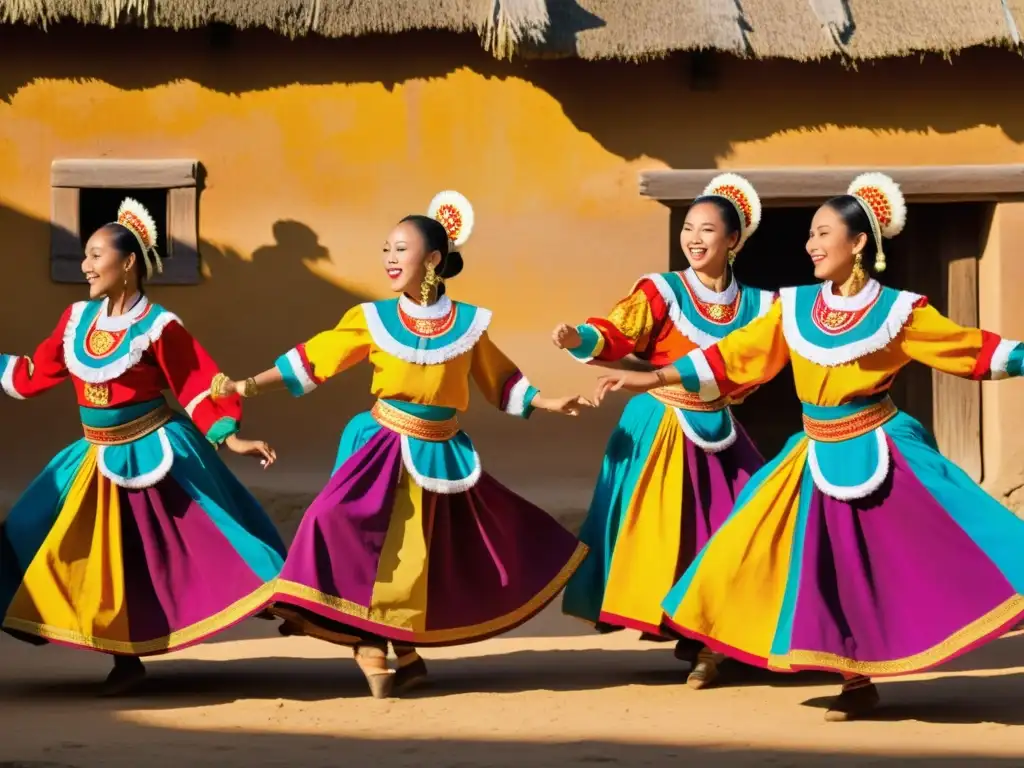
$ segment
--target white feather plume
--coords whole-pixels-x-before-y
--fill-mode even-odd
[[[142,256],[146,269],[147,278],[152,277],[154,272],[162,273],[162,262],[155,249],[158,236],[158,230],[155,221],[145,206],[138,201],[130,197],[123,200],[118,211],[117,222],[131,231],[136,236],[143,251]]]
[[[474,213],[472,205],[464,195],[452,190],[447,190],[439,193],[432,199],[428,209],[428,215],[444,225],[449,235],[449,239],[454,247],[460,248],[467,242],[472,232],[474,224]],[[449,211],[455,211],[456,217],[450,216]]]
[[[716,176],[711,180],[703,192],[704,196],[712,195],[728,199],[737,206],[743,228],[741,240],[741,244],[753,234],[759,226],[762,215],[762,206],[759,196],[751,183],[744,177],[734,173],[728,172]],[[735,199],[735,194],[725,192],[725,188],[733,187],[745,198],[749,211],[750,218],[748,223],[739,205],[739,201]]]
[[[868,189],[875,190],[883,195],[889,207],[890,213],[890,220],[886,225],[879,221],[880,230],[883,237],[890,239],[900,234],[906,224],[907,208],[903,194],[898,184],[888,175],[878,172],[868,172],[859,175],[852,181],[848,189],[848,194],[865,200],[864,191]]]

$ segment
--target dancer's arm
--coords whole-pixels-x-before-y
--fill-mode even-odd
[[[1024,365],[1024,344],[981,329],[961,326],[943,315],[923,300],[915,308],[903,330],[900,347],[908,357],[940,371],[964,378],[977,380],[998,379],[1020,376]]]
[[[233,452],[260,458],[267,469],[276,459],[276,454],[264,441],[243,439],[239,436],[242,414],[241,398],[236,394],[214,399],[210,394],[219,370],[214,360],[196,339],[178,322],[170,322],[152,345],[153,354],[165,377],[168,387],[197,427],[214,446],[226,445]]]
[[[590,317],[585,323],[578,325],[561,324],[555,328],[551,338],[556,347],[564,349],[577,361],[606,367],[621,368],[630,356],[643,355],[651,346],[667,317],[667,308],[664,301],[653,282],[648,279],[641,279],[627,297],[618,302],[606,317]]]
[[[535,408],[572,416],[577,416],[581,408],[590,406],[590,402],[578,395],[563,397],[547,397],[542,395],[521,372],[518,367],[496,345],[485,331],[472,350],[471,375],[486,398],[491,404],[508,414],[523,418],[529,418]]]
[[[763,316],[732,332],[721,341],[704,350],[694,350],[671,365],[652,372],[625,372],[607,375],[599,379],[595,401],[599,404],[608,392],[624,389],[630,391],[643,392],[663,386],[678,384],[707,401],[749,390],[772,379],[784,368],[789,358],[789,350],[782,331],[781,301],[776,300],[769,311]]]
[[[0,354],[0,391],[12,398],[20,400],[40,395],[67,379],[69,374],[65,364],[63,350],[64,337],[72,312],[71,306],[63,314],[53,332],[37,348],[32,356],[23,356]]]
[[[246,397],[286,388],[296,397],[310,393],[332,376],[340,373],[365,359],[369,352],[371,341],[362,307],[358,305],[348,311],[335,328],[319,333],[304,343],[298,345],[278,358],[273,367],[246,379],[237,381],[223,378],[217,382],[215,396],[237,394]]]

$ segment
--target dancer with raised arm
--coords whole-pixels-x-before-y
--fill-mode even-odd
[[[740,391],[707,403],[678,385],[662,386],[630,401],[608,443],[595,492],[580,536],[592,553],[566,586],[562,610],[608,631],[632,627],[651,640],[679,636],[663,624],[662,598],[733,508],[738,493],[764,460],[733,416],[729,405],[742,397]],[[656,366],[665,366],[693,350],[714,344],[730,332],[766,314],[775,298],[772,293],[740,285],[732,273],[732,260],[759,225],[762,205],[748,181],[732,173],[717,176],[688,210],[679,240],[690,267],[684,271],[644,276],[606,318],[596,317],[579,326],[561,325],[553,333],[554,343],[582,362],[606,364],[632,354]],[[693,664],[688,683],[696,689],[714,683],[720,657],[704,649],[701,643],[683,639],[677,642],[676,656]]]
[[[282,384],[295,396],[303,395],[360,362],[368,362],[375,368],[371,389],[377,400],[372,409],[353,418],[343,432],[332,478],[304,515],[276,588],[274,612],[287,619],[287,629],[352,647],[374,697],[388,697],[393,689],[405,690],[426,678],[426,666],[415,646],[464,644],[500,634],[531,618],[555,597],[586,555],[587,548],[545,512],[512,492],[485,473],[470,437],[460,430],[457,413],[468,408],[471,379],[492,405],[514,417],[527,418],[537,409],[573,416],[590,403],[579,396],[552,398],[540,394],[493,342],[488,333],[491,311],[449,298],[444,284],[462,271],[461,249],[472,231],[473,211],[467,200],[456,192],[443,192],[432,201],[429,215],[408,215],[387,235],[382,264],[397,298],[360,304],[348,311],[335,328],[321,333],[280,357],[275,367],[241,382],[222,381],[218,391],[249,397]],[[386,660],[389,640],[397,658],[397,671],[389,670]]]
[[[5,631],[35,644],[49,641],[114,654],[114,666],[104,690],[111,695],[126,692],[142,679],[146,670],[138,657],[171,651],[193,644],[265,608],[286,551],[273,522],[217,456],[215,445],[259,458],[269,467],[277,456],[264,442],[240,439],[241,404],[237,396],[216,402],[208,395],[219,369],[175,315],[146,298],[144,280],[162,269],[153,219],[140,203],[126,198],[114,222],[100,228],[87,242],[82,267],[91,297],[66,309],[54,330],[30,358],[0,354],[0,388],[13,400],[37,396],[70,378],[78,400],[84,437],[61,451],[18,500],[0,528],[0,613]],[[172,411],[161,392],[169,388],[189,416]]]
[[[884,271],[883,239],[897,235],[905,223],[906,207],[898,186],[884,174],[870,173],[854,179],[848,194],[831,199],[815,212],[806,247],[821,284],[782,289],[780,301],[768,315],[712,345],[653,373],[615,374],[600,381],[597,397],[617,388],[641,390],[676,382],[708,401],[771,378],[791,362],[798,396],[803,402],[803,429],[746,485],[733,513],[666,598],[664,606],[673,626],[731,656],[777,671],[826,670],[843,674],[847,681],[825,718],[837,722],[862,716],[876,706],[880,696],[870,677],[912,674],[934,667],[1005,633],[1024,617],[1024,523],[938,452],[934,439],[915,419],[897,409],[887,393],[899,371],[912,360],[966,379],[1020,376],[1024,345],[986,331],[958,326],[930,306],[924,296],[884,287],[868,275],[865,263]]]

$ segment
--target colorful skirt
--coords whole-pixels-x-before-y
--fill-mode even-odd
[[[1010,630],[1024,615],[1024,521],[996,501],[938,451],[933,439],[921,424],[889,404],[888,420],[856,438],[839,442],[808,438],[810,429],[793,437],[779,455],[755,475],[742,494],[733,513],[667,597],[664,606],[673,628],[739,660],[777,671],[821,670],[877,676],[915,673],[943,663]],[[805,425],[857,417],[878,406],[878,399],[828,409],[805,405]]]
[[[109,653],[140,656],[164,653],[197,643],[266,607],[286,549],[272,521],[217,456],[216,452],[188,419],[175,415],[159,429],[129,444],[99,446],[81,439],[59,453],[21,496],[0,528],[0,610],[4,631],[35,644],[50,641]],[[163,405],[162,401],[121,408],[81,410],[85,426],[105,430],[134,421]]]
[[[683,410],[646,394],[631,399],[607,445],[598,483],[580,535],[591,554],[566,586],[562,611],[605,630],[632,628],[650,635],[666,636],[661,599],[730,514],[740,490],[765,462],[727,407],[712,411]]]
[[[455,645],[504,633],[529,619],[555,598],[585,556],[588,549],[548,514],[510,491],[480,469],[479,459],[466,434],[456,429],[453,409],[384,401],[384,405],[354,418],[344,432],[334,475],[304,515],[276,587],[274,611],[290,619],[298,608],[304,632],[337,642],[356,644],[370,637],[423,646]],[[432,429],[452,425],[448,434],[423,435]]]

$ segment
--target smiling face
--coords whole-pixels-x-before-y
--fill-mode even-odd
[[[415,223],[406,221],[398,224],[391,232],[383,248],[384,267],[390,282],[391,290],[397,293],[406,293],[417,296],[425,275],[427,263],[432,263],[436,269],[442,257],[439,251],[428,252],[425,239]]]
[[[127,276],[129,289],[135,286],[134,274],[135,254],[130,254],[126,257],[114,245],[114,233],[105,227],[95,232],[86,244],[84,257],[82,263],[82,271],[89,285],[89,293],[91,300],[109,296],[119,296],[124,289]]]
[[[849,277],[854,266],[855,254],[863,251],[867,243],[867,235],[863,233],[851,233],[847,225],[835,208],[827,204],[820,207],[813,218],[806,249],[813,262],[815,277],[820,280],[829,280],[838,285],[843,284]]]
[[[680,237],[681,246],[690,265],[696,271],[720,274],[728,264],[728,252],[737,246],[739,239],[739,233],[729,233],[721,211],[714,203],[704,202],[692,206],[687,213]]]

